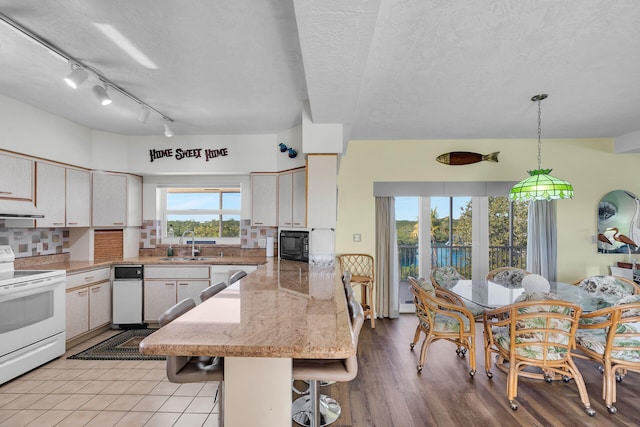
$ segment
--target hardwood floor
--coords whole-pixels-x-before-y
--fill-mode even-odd
[[[359,375],[353,382],[332,385],[329,394],[341,403],[343,412],[334,425],[338,427],[445,426],[494,426],[498,425],[521,426],[640,426],[640,375],[630,372],[618,386],[617,415],[609,414],[602,399],[602,376],[594,363],[582,360],[576,362],[586,382],[592,407],[598,412],[595,417],[588,416],[584,411],[574,382],[555,381],[550,384],[540,381],[520,379],[518,389],[519,408],[515,411],[510,409],[506,396],[506,375],[494,368],[492,380],[484,373],[484,356],[482,348],[482,324],[478,329],[477,372],[473,380],[468,374],[468,361],[456,356],[454,344],[439,340],[431,345],[422,374],[416,371],[422,339],[412,352],[409,347],[417,321],[415,315],[403,314],[399,319],[379,319],[373,331],[366,323],[360,335],[359,348]]]

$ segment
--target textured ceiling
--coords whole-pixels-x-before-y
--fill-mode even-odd
[[[477,0],[473,2],[380,0],[241,0],[180,2],[176,0],[60,0],[0,0],[0,13],[63,50],[172,119],[174,134],[256,134],[280,132],[300,124],[302,103],[308,99],[315,123],[344,123],[350,139],[533,138],[536,134],[536,105],[529,99],[538,92],[551,95],[543,103],[543,137],[616,137],[640,130],[640,1],[583,0]],[[64,117],[90,128],[129,135],[162,134],[162,120],[154,113],[145,125],[137,121],[139,106],[112,89],[113,105],[98,106],[87,83],[73,91],[61,79],[71,70],[66,62],[0,21],[0,93]],[[99,29],[106,24],[118,30],[153,63],[142,66]]]

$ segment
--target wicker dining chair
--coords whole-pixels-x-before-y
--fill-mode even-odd
[[[582,402],[588,415],[595,416],[595,410],[591,408],[586,386],[581,374],[573,361],[571,351],[575,346],[576,332],[582,309],[577,305],[557,299],[531,300],[511,304],[484,313],[485,359],[485,369],[488,377],[493,378],[491,357],[494,353],[500,362],[508,363],[508,367],[502,366],[507,372],[507,396],[510,406],[515,411],[518,407],[516,401],[519,377],[541,379],[550,382],[559,374],[564,382],[574,379]],[[539,368],[534,371],[527,368]]]
[[[438,296],[438,292],[429,281],[423,280],[419,282],[414,277],[409,277],[410,288],[414,298],[418,323],[413,341],[410,346],[411,350],[419,340],[421,333],[426,334],[421,349],[420,360],[416,370],[420,373],[424,366],[429,346],[433,341],[446,340],[457,345],[456,353],[460,357],[465,357],[468,350],[469,355],[468,359],[470,367],[469,375],[474,378],[476,371],[476,355],[475,324],[474,315],[463,306],[450,303],[446,297]]]
[[[374,260],[372,256],[367,254],[359,254],[352,253],[348,254],[343,254],[338,256],[342,276],[348,271],[351,275],[351,285],[360,285],[361,294],[360,295],[360,301],[364,311],[365,317],[369,315],[371,323],[371,327],[375,329],[375,316],[374,301],[373,297],[374,293]]]
[[[465,280],[464,276],[458,272],[456,268],[452,266],[441,266],[432,268],[430,272],[430,278],[431,282],[436,289],[440,291],[441,297],[444,292],[454,296],[448,298],[455,298],[471,312],[477,320],[481,320],[484,312],[486,308],[470,301],[464,301],[456,294],[449,289],[453,288],[459,280]]]
[[[583,355],[587,358],[600,364],[600,368],[603,373],[603,388],[602,395],[609,413],[617,413],[615,405],[617,398],[616,393],[617,383],[621,381],[627,370],[640,373],[640,294],[623,298],[613,306],[601,309],[582,315],[576,337],[576,345],[579,355]]]

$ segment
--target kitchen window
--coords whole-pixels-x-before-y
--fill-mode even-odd
[[[162,188],[162,197],[164,233],[164,241],[168,243],[180,243],[180,239],[187,230],[195,233],[197,243],[240,243],[240,237],[241,193],[239,188],[209,188],[192,187],[188,188]],[[184,239],[184,243],[192,237],[189,233]]]

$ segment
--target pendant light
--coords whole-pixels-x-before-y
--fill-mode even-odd
[[[541,169],[541,101],[547,98],[548,94],[540,94],[532,97],[531,100],[538,103],[538,168],[528,172],[530,176],[524,180],[518,183],[510,190],[509,197],[511,201],[524,201],[545,200],[573,198],[574,193],[572,185],[566,181],[554,177],[549,175],[552,169]]]

